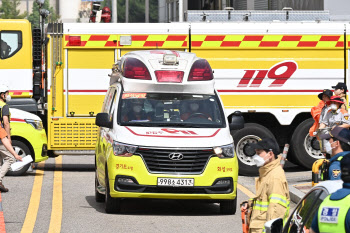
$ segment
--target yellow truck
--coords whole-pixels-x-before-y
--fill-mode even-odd
[[[209,61],[214,73],[215,86],[225,107],[226,114],[230,117],[235,111],[241,111],[246,123],[244,129],[231,131],[240,168],[240,174],[247,175],[257,174],[257,169],[252,159],[254,152],[247,144],[265,137],[275,137],[280,145],[291,143],[288,159],[307,168],[311,168],[314,161],[323,157],[316,139],[308,135],[309,129],[313,123],[310,113],[310,108],[318,104],[317,94],[341,81],[347,83],[348,70],[349,24],[338,22],[268,22],[215,23],[119,24],[50,23],[46,27],[45,39],[40,40],[40,31],[35,30],[31,34],[30,23],[25,20],[1,20],[0,25],[7,25],[7,30],[17,31],[21,36],[21,42],[17,49],[13,50],[11,59],[0,59],[1,71],[14,64],[23,65],[23,69],[17,68],[10,78],[16,85],[10,85],[15,99],[28,101],[23,106],[37,107],[44,121],[48,136],[48,149],[50,154],[82,154],[92,153],[97,139],[97,127],[94,123],[96,114],[100,112],[104,97],[109,86],[108,75],[112,66],[127,52],[138,50],[153,50],[162,49],[191,52]],[[31,66],[34,57],[34,63],[39,63],[36,68]],[[30,48],[33,41],[33,52]]]

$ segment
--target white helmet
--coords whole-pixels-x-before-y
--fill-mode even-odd
[[[9,92],[9,90],[8,86],[1,84],[0,87],[0,93],[6,93],[8,90]]]

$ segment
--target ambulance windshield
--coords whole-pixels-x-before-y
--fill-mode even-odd
[[[125,126],[136,126],[155,127],[170,126],[188,128],[194,127],[197,128],[222,128],[226,127],[224,115],[222,108],[217,95],[188,94],[176,93],[123,93],[119,106],[118,117],[118,124]]]

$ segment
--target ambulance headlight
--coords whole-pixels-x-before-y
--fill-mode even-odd
[[[126,144],[114,141],[113,144],[113,149],[114,155],[118,156],[129,157],[133,155],[136,151],[138,147],[133,145]]]
[[[234,148],[233,144],[230,144],[226,145],[213,148],[215,154],[220,158],[233,158],[235,154],[234,153]]]
[[[25,119],[25,122],[31,125],[36,129],[38,130],[42,130],[43,128],[43,126],[42,121],[38,120]]]

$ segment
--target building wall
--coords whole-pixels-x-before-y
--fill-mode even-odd
[[[348,0],[324,0],[324,9],[330,11],[331,19],[331,20],[348,21],[350,20],[350,1]]]

